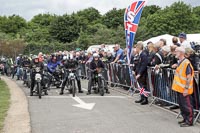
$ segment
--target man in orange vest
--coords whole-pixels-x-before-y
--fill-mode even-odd
[[[193,108],[192,104],[191,95],[193,92],[193,83],[194,71],[192,66],[189,60],[185,58],[185,48],[183,47],[177,47],[175,51],[176,53],[176,57],[178,60],[178,65],[175,72],[174,77],[173,83],[172,85],[172,89],[177,92],[178,101],[181,113],[182,117],[183,115],[183,120],[179,122],[177,123],[179,123],[181,127],[185,127],[192,126],[193,124]]]

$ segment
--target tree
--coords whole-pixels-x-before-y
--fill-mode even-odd
[[[176,35],[176,36],[181,32],[191,33],[194,29],[197,21],[194,15],[191,11],[191,6],[189,5],[187,5],[182,2],[175,2],[175,3],[171,5],[171,6],[157,12],[149,16],[148,15],[146,26],[148,35],[155,36],[163,34],[167,34]],[[189,24],[191,25],[188,25]]]
[[[123,20],[124,22],[124,15],[125,9],[120,9],[118,10],[115,8],[111,10],[104,15],[103,14],[102,20],[102,24],[106,25],[108,28],[115,28],[115,30],[118,26],[122,26],[122,28],[124,24]]]
[[[51,23],[50,28],[50,33],[53,38],[59,41],[64,43],[68,42],[69,43],[75,40],[79,37],[80,28],[79,21],[76,19],[74,15],[66,15],[68,14],[61,16],[58,17]]]
[[[196,19],[196,23],[194,27],[195,28],[193,32],[194,33],[200,33],[200,6],[198,6],[191,9],[192,10],[194,15]]]
[[[23,53],[26,46],[27,45],[24,41],[24,40],[19,39],[15,39],[13,40],[0,40],[0,52],[1,52],[0,54],[6,56],[11,57],[15,57],[19,54]]]
[[[84,18],[87,22],[85,23],[88,24],[90,23],[90,24],[100,19],[101,17],[101,15],[98,10],[92,7],[85,9],[77,12],[76,15],[80,17],[81,17],[82,21]]]
[[[115,29],[108,29],[107,27],[103,26],[99,26],[98,30],[93,34],[88,34],[81,32],[80,36],[78,40],[79,47],[80,46],[81,46],[85,49],[89,47],[87,46],[94,45],[98,45],[103,43],[108,44],[115,44],[117,43],[123,45],[121,46],[125,46],[125,36],[123,27],[120,26]]]
[[[16,40],[20,40],[22,44],[28,44],[23,46],[22,49],[26,46],[24,52],[28,54],[33,53],[38,54],[39,51],[45,52],[47,53],[65,49],[71,50],[79,47],[85,49],[91,45],[104,43],[108,44],[112,44],[119,43],[123,47],[125,47],[124,20],[124,15],[125,9],[117,9],[115,8],[109,11],[102,16],[96,8],[90,7],[91,8],[84,9],[70,15],[64,14],[66,15],[59,16],[52,14],[47,13],[45,14],[39,14],[35,16],[28,22],[23,18],[17,15],[7,16],[0,16],[0,42],[1,46],[5,45],[6,49],[4,49],[3,53],[8,54],[7,50],[8,51],[14,54],[14,51],[9,51],[8,48],[13,46],[17,46],[15,42]],[[158,6],[154,5],[144,7],[138,29],[136,34],[135,41],[136,42],[140,40],[145,40],[149,38],[163,34],[169,34],[177,36],[180,32],[193,33],[200,33],[200,6],[192,8],[191,6],[186,4],[182,2],[176,2],[171,5],[162,9]]]
[[[142,13],[142,18],[147,18],[148,16],[153,14],[156,13],[156,12],[161,10],[161,7],[160,7],[156,5],[151,5],[149,6],[145,6]]]
[[[98,10],[92,7],[85,9],[77,12],[76,14],[72,14],[72,16],[74,16],[77,20],[79,23],[79,27],[80,27],[82,31],[86,31],[89,25],[93,25],[99,23],[100,19],[101,19],[101,15]]]
[[[46,27],[50,26],[51,22],[56,18],[56,15],[52,15],[48,13],[49,14],[39,14],[33,17],[33,20],[32,18],[30,22],[38,25],[41,27]]]
[[[1,24],[0,22],[0,27],[1,31],[6,33],[9,34],[13,34],[13,36],[18,33],[21,32],[19,31],[27,27],[26,22],[27,21],[23,18],[17,15],[11,15],[13,16],[5,17],[5,16],[0,18]]]

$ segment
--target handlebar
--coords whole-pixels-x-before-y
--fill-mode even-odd
[[[75,71],[79,69],[79,66],[78,68],[72,69],[64,69],[67,71]]]
[[[96,70],[100,68],[94,69],[94,70],[89,68],[87,69],[91,72],[95,72],[98,71]],[[101,72],[107,71],[107,68],[101,68],[100,71],[101,69],[100,73]]]

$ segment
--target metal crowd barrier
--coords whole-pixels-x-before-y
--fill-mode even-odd
[[[174,75],[174,70],[172,69],[167,68],[156,70],[153,68],[148,68],[149,85],[150,87],[151,93],[154,99],[150,105],[151,105],[158,99],[165,102],[170,103],[174,105],[178,105],[178,101],[177,94],[176,92],[172,90],[172,86]],[[195,71],[194,82],[194,92],[192,95],[192,100],[194,111],[195,113],[196,111],[196,119],[195,117],[194,122],[195,124],[200,115],[200,86],[199,72],[197,71]],[[176,117],[179,117],[180,113],[179,115]]]
[[[178,106],[178,102],[177,93],[171,89],[172,87],[173,80],[174,76],[174,71],[173,69],[165,68],[157,70],[153,69],[155,68],[148,67],[147,71],[148,73],[148,80],[147,78],[148,84],[148,88],[150,91],[153,98],[151,105],[157,100],[165,101],[166,102]],[[106,70],[105,72],[104,70],[103,76],[108,83],[113,87],[114,86],[119,86],[128,88],[132,88],[131,85],[131,81],[129,73],[129,66],[124,64],[105,64]],[[193,97],[193,101],[194,111],[197,112],[196,117],[194,120],[194,124],[197,121],[200,115],[200,79],[199,77],[200,73],[197,71],[195,71],[194,84],[194,92],[192,96]],[[89,72],[88,72],[87,68],[89,67],[89,64],[80,64],[81,70],[80,74],[84,77],[88,77]],[[131,66],[131,70],[133,69]]]
[[[129,74],[129,67],[127,65],[121,64],[108,64],[106,63],[105,65],[106,71],[103,72],[103,76],[108,83],[110,83],[111,86],[120,86],[130,88],[131,86],[131,80]],[[88,70],[89,64],[79,64],[81,72],[78,73],[82,75],[80,76],[87,78],[89,74]],[[132,70],[132,67],[131,68]]]

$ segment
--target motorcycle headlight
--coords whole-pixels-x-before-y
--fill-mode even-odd
[[[36,74],[35,76],[35,80],[41,80],[42,78],[40,74]]]
[[[98,75],[99,77],[103,75],[101,74],[100,72]]]
[[[74,76],[74,73],[70,73],[69,76],[72,77]]]

